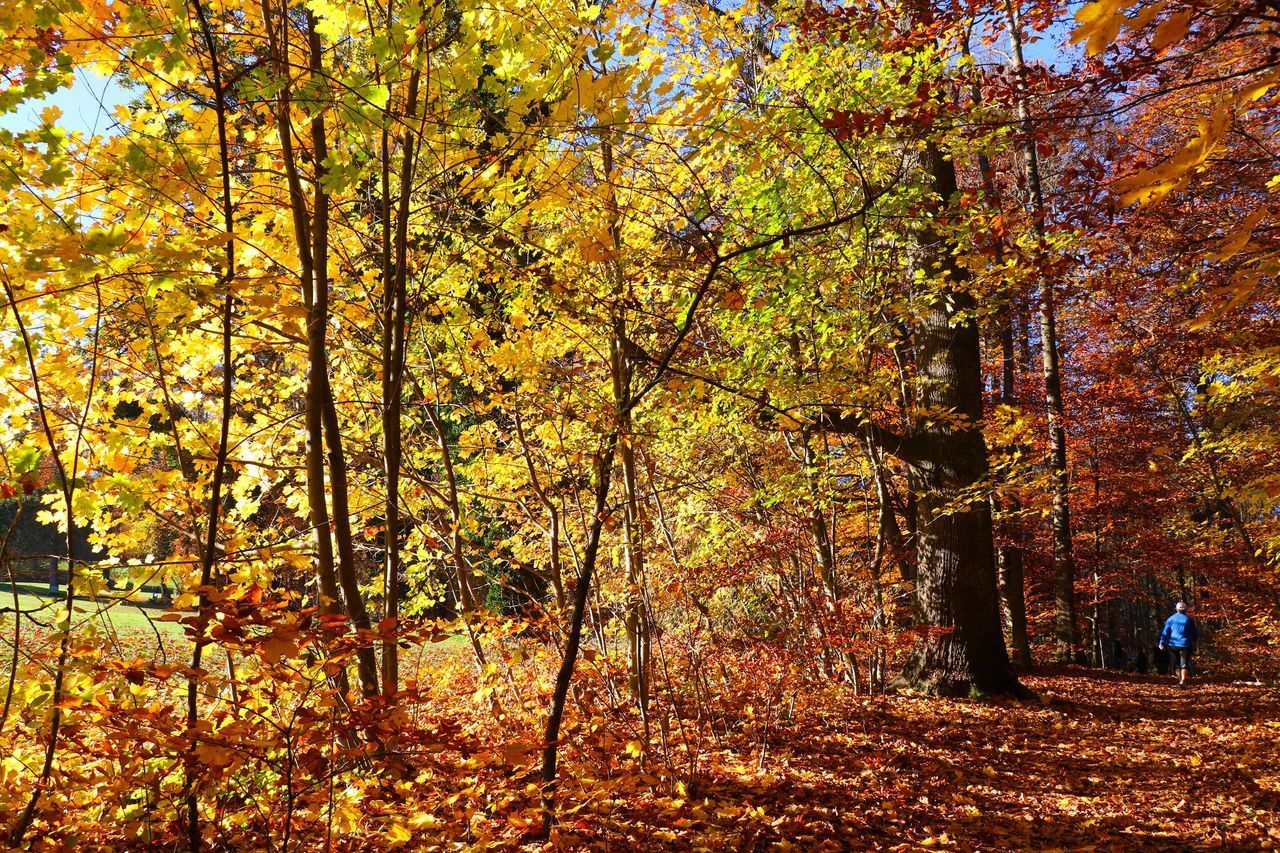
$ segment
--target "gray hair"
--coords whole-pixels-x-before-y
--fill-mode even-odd
[[[1184,612],[1188,609],[1186,603],[1182,601],[1178,601],[1175,606],[1175,610],[1178,612]]]

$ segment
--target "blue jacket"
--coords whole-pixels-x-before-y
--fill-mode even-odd
[[[1180,649],[1193,647],[1198,641],[1198,629],[1194,619],[1184,613],[1176,612],[1167,619],[1160,637],[1160,645],[1166,645],[1171,648]]]

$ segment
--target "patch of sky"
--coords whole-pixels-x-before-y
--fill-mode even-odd
[[[1041,63],[1059,72],[1065,72],[1084,58],[1083,45],[1069,45],[1070,36],[1075,24],[1070,15],[1053,22],[1043,33],[1030,32],[1024,40],[1024,57],[1028,63]]]
[[[72,84],[46,96],[25,101],[12,111],[0,115],[0,128],[16,132],[26,131],[40,125],[42,113],[50,107],[57,107],[62,113],[56,124],[70,132],[82,132],[87,136],[113,133],[116,123],[113,111],[130,100],[130,94],[116,77],[101,75],[94,69],[78,68],[74,72],[74,79]]]

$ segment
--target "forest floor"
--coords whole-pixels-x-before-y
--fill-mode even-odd
[[[723,730],[718,745],[705,742],[692,780],[681,766],[678,786],[636,769],[631,759],[598,761],[566,761],[560,780],[564,809],[553,846],[560,849],[765,851],[910,850],[1252,850],[1280,848],[1280,690],[1211,673],[1182,691],[1168,678],[1063,666],[1023,677],[1039,702],[947,700],[908,695],[852,697],[842,687],[812,695],[812,684],[772,705],[734,707],[737,724]],[[106,614],[129,656],[186,649],[177,624],[151,622],[141,608],[119,605]],[[411,652],[405,668],[424,678],[444,663],[471,669],[465,641],[457,636]],[[532,780],[536,744],[507,755],[504,785]],[[38,608],[45,599],[22,594],[22,610]],[[502,807],[489,816],[499,826],[515,816]],[[415,810],[402,802],[394,810],[402,818]],[[429,830],[416,840],[435,850]],[[533,841],[525,849],[546,849]]]
[[[611,849],[822,850],[864,849],[1119,850],[1259,850],[1280,845],[1280,692],[1255,684],[1208,678],[1183,691],[1166,678],[1067,667],[1023,678],[1041,696],[1038,703],[955,701],[906,696],[854,699],[796,710],[790,721],[774,726],[764,741],[765,761],[743,749],[711,758],[697,788],[678,798],[655,796],[644,802],[623,800],[576,823],[584,835],[574,838],[571,823],[562,824],[562,846],[591,841]]]

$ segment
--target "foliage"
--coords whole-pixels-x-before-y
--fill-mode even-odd
[[[92,70],[122,81],[129,100],[95,133],[48,107],[26,128],[0,130],[0,437],[0,498],[77,543],[65,599],[37,599],[9,571],[26,546],[4,512],[6,698],[0,720],[0,809],[11,844],[37,847],[507,848],[521,843],[836,848],[855,832],[871,846],[1021,846],[1051,836],[1070,846],[1203,827],[1155,796],[1150,821],[1121,804],[1126,784],[1158,776],[1148,757],[1124,770],[1099,715],[1109,714],[1151,750],[1167,724],[1136,709],[1174,702],[1164,687],[1068,672],[1028,680],[1047,697],[1086,686],[1098,697],[1020,706],[884,696],[914,647],[955,653],[943,680],[907,666],[908,681],[983,686],[948,593],[938,602],[920,573],[959,574],[950,590],[979,586],[998,557],[1007,619],[1023,607],[1037,657],[1055,643],[1065,503],[1083,640],[1068,651],[1110,665],[1113,641],[1149,649],[1160,610],[1182,596],[1204,621],[1219,667],[1271,679],[1280,604],[1276,199],[1274,15],[1264,6],[1094,1],[1078,12],[1079,65],[1005,64],[1003,44],[1063,30],[1058,5],[615,2],[212,1],[45,4],[20,0],[0,10],[0,111],[16,112]],[[1217,708],[1169,711],[1207,769],[1225,778],[1232,749],[1247,750],[1250,795],[1214,801],[1224,844],[1258,844],[1278,831],[1253,809],[1267,785],[1265,732],[1240,709],[1265,697],[1236,684]],[[1061,353],[1062,400],[1055,404],[1039,353]],[[1032,812],[1086,820],[1087,832],[1037,824]],[[1053,453],[1056,423],[1068,439],[1063,489]],[[978,454],[963,463],[942,444],[959,436]],[[128,604],[162,589],[164,611]],[[1032,768],[1041,791],[1010,794]],[[1088,756],[1066,753],[1081,728]]]

